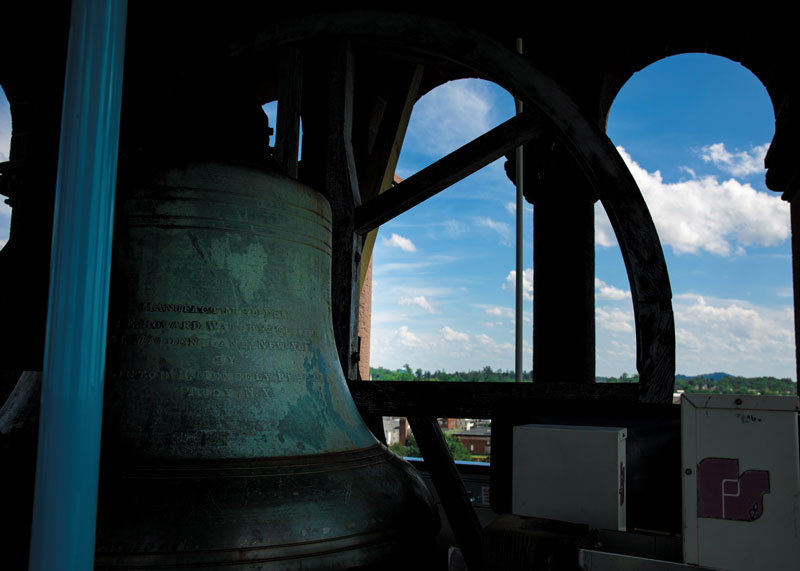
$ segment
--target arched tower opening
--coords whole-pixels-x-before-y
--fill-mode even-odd
[[[617,95],[608,117],[607,132],[630,169],[648,205],[664,249],[672,287],[676,329],[676,373],[690,376],[720,372],[747,377],[794,377],[795,365],[794,350],[789,205],[766,187],[764,159],[774,132],[774,117],[769,95],[759,80],[747,69],[725,58],[704,54],[684,54],[657,61],[633,76]],[[634,370],[635,343],[632,311],[626,286],[625,273],[607,217],[598,202],[596,217],[596,281],[597,375],[619,377],[621,372]]]
[[[514,370],[514,304],[515,188],[506,176],[501,158],[380,227],[374,249],[371,363],[410,379],[443,379],[439,373],[479,371],[487,377],[474,380],[500,379],[502,372]],[[414,105],[396,171],[396,181],[406,178],[515,115],[513,96],[492,82],[472,78],[450,81],[428,92]],[[525,325],[523,367],[529,371],[531,360],[530,334],[532,298],[530,214],[524,236],[526,289],[524,293]]]

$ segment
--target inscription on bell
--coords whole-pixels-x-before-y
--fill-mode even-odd
[[[265,382],[274,383],[300,381],[305,380],[316,381],[321,380],[318,375],[308,375],[304,377],[289,372],[279,371],[253,372],[230,372],[211,370],[196,370],[176,369],[172,370],[132,369],[108,370],[109,377],[114,379],[162,381],[204,381],[240,383],[245,382]]]
[[[288,311],[259,307],[242,308],[230,307],[218,307],[207,305],[201,305],[185,303],[162,303],[140,302],[135,304],[136,310],[140,312],[160,312],[217,315],[240,315],[258,317],[274,320],[283,320],[290,319],[290,315]]]
[[[226,388],[219,388],[213,389],[202,387],[189,386],[184,388],[186,396],[192,398],[223,398],[236,399],[259,398],[268,398],[272,396],[271,390],[266,387],[256,387],[236,389]]]

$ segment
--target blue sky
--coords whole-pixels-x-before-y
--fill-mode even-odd
[[[732,61],[705,55],[685,55],[666,59],[636,74],[622,90],[611,111],[607,133],[631,169],[650,208],[663,245],[673,287],[677,342],[677,373],[694,374],[723,370],[732,374],[795,377],[788,205],[764,186],[763,156],[773,133],[774,118],[767,92],[751,73]],[[375,247],[371,360],[373,366],[437,369],[513,368],[514,188],[504,175],[502,159],[381,227]],[[462,80],[444,85],[421,99],[415,107],[397,171],[405,178],[514,114],[513,98],[497,86],[479,80]],[[608,221],[598,203],[596,210],[596,295],[597,375],[614,375],[635,372],[633,317],[626,273]],[[531,367],[532,261],[532,207],[525,205],[525,369]],[[6,100],[0,96],[0,160],[6,160],[11,127]],[[0,204],[0,246],[8,235],[9,209]],[[275,104],[264,106],[274,126]]]

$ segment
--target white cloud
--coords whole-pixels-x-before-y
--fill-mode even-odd
[[[497,221],[489,217],[477,217],[473,219],[477,226],[486,228],[495,232],[499,235],[503,243],[508,244],[511,236],[511,229],[508,223]]]
[[[620,333],[634,333],[634,318],[632,310],[628,311],[624,311],[619,308],[608,306],[599,306],[595,308],[595,317],[596,327],[603,330]]]
[[[595,203],[595,241],[596,245],[606,248],[616,246],[617,243],[613,228],[602,205],[599,201]],[[662,239],[662,246],[664,245]]]
[[[769,143],[753,147],[748,151],[743,151],[731,152],[726,149],[724,143],[721,142],[710,145],[703,146],[699,151],[701,158],[706,162],[710,162],[722,171],[734,176],[739,177],[764,172],[764,160],[769,147]]]
[[[776,309],[756,306],[745,301],[715,299],[693,294],[684,294],[675,297],[674,304],[676,331],[678,370],[699,373],[722,369],[732,374],[789,376],[794,377],[794,344],[793,311],[790,306]]]
[[[415,104],[407,138],[416,150],[430,156],[442,156],[470,141],[490,129],[495,123],[492,118],[494,99],[486,82],[474,79],[465,79],[446,83],[424,96]]]
[[[516,202],[508,202],[504,205],[507,211],[512,214],[516,214]],[[524,205],[523,212],[529,214],[533,212],[533,206],[525,201]]]
[[[523,298],[526,300],[533,301],[533,268],[526,268],[523,273]],[[516,288],[516,270],[511,270],[506,278],[506,281],[501,288],[515,292]]]
[[[595,294],[596,299],[619,300],[630,298],[632,292],[622,290],[614,286],[608,285],[603,281],[595,277],[595,289],[599,290]]]
[[[515,313],[514,309],[506,307],[496,306],[490,306],[485,308],[485,313],[496,316],[509,318],[514,317]]]
[[[459,332],[454,330],[448,326],[444,326],[440,331],[446,341],[456,341],[469,342],[469,336],[467,333]]]
[[[506,353],[511,352],[513,355],[514,345],[508,342],[504,343],[500,343],[491,337],[483,333],[475,335],[476,341],[489,351],[497,353]]]
[[[665,183],[659,171],[650,173],[637,164],[621,146],[617,148],[643,193],[663,245],[670,245],[676,254],[706,252],[721,256],[744,253],[744,246],[775,246],[786,240],[790,235],[789,208],[778,196],[756,191],[752,186],[734,180],[720,181],[711,176],[674,183]],[[598,245],[606,247],[616,244],[612,229],[602,206],[597,203],[595,239]]]
[[[635,362],[636,356],[635,347],[635,343],[631,334],[630,342],[622,341],[615,339],[610,341],[607,345],[605,349],[603,358],[598,354],[598,362],[613,363],[616,368],[612,370],[611,375],[617,375],[626,370],[635,370]],[[623,361],[627,361],[630,365],[620,365]]]
[[[466,224],[458,220],[453,219],[449,219],[442,222],[443,231],[444,235],[448,237],[453,238],[459,237],[466,233],[468,229]]]
[[[793,310],[790,304],[778,308],[759,306],[740,299],[720,299],[694,294],[679,294],[673,298],[676,332],[676,373],[697,374],[719,371],[745,376],[760,376],[795,377]],[[598,306],[595,311],[597,334],[597,358],[598,374],[618,374],[624,370],[633,371],[635,344],[634,323],[632,309],[623,310],[612,306]]]
[[[395,233],[393,233],[390,238],[383,238],[383,244],[390,247],[395,247],[407,252],[412,252],[416,251],[416,247],[410,239],[406,238]]]
[[[398,321],[407,319],[409,315],[400,313],[400,314],[396,311],[385,311],[376,309],[374,305],[371,317],[371,322],[374,329],[377,325],[386,324],[392,325],[397,323]]]
[[[416,347],[422,345],[421,341],[414,333],[410,332],[408,326],[402,326],[394,332],[394,340],[398,343],[406,347]]]
[[[421,308],[430,313],[439,313],[424,296],[420,295],[421,296],[407,297],[403,297],[398,300],[398,304],[406,306],[416,306]]]

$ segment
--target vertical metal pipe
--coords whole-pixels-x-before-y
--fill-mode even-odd
[[[54,218],[51,269],[30,562],[30,570],[86,570],[93,569],[103,385],[114,198],[117,163],[127,0],[73,0],[69,37]]]
[[[521,382],[523,373],[522,355],[523,335],[523,275],[524,271],[523,266],[523,145],[516,148],[516,293],[515,308],[516,312],[515,335],[515,382]],[[516,114],[522,114],[522,101],[515,96]],[[518,53],[522,55],[522,39],[517,37],[516,48]]]

